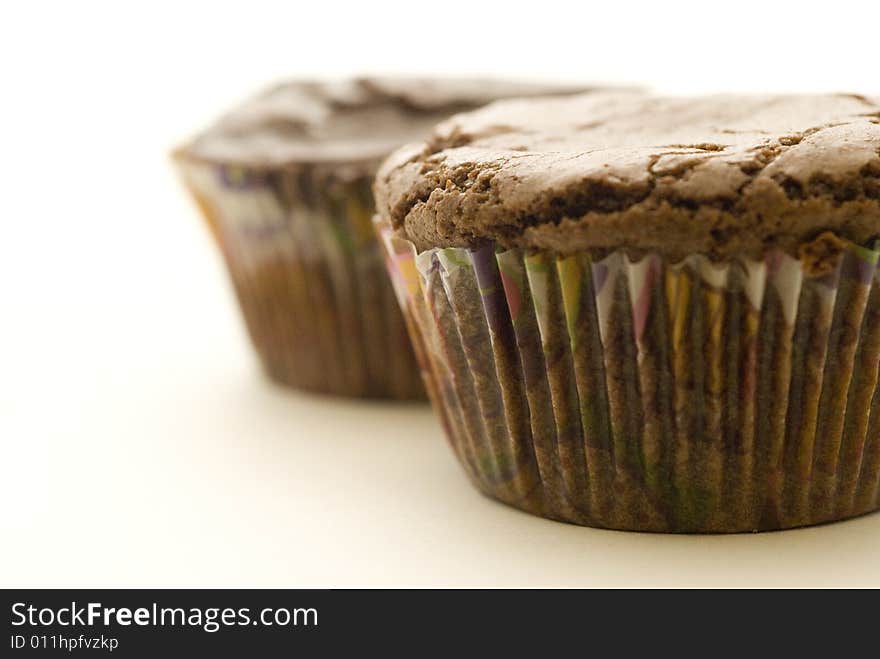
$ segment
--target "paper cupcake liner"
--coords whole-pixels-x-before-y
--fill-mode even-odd
[[[368,181],[340,182],[306,191],[312,198],[305,199],[302,177],[287,171],[258,171],[179,159],[178,164],[185,182],[197,202],[222,250],[252,342],[267,373],[276,381],[299,388],[338,395],[400,399],[421,398],[424,393],[403,320],[391,289],[370,221],[372,203]]]
[[[732,532],[788,528],[850,517],[877,509],[880,478],[880,291],[876,249],[849,247],[824,276],[810,276],[805,263],[777,251],[762,261],[715,263],[698,254],[673,264],[654,254],[634,261],[619,251],[597,261],[584,254],[562,257],[542,252],[436,249],[417,254],[413,244],[395,235],[387,224],[378,223],[390,271],[435,403],[455,453],[476,486],[487,495],[536,514],[573,523],[618,529],[676,532]]]

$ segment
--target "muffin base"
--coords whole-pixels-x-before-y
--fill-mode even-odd
[[[381,250],[375,239],[369,221],[372,205],[369,183],[366,179],[315,181],[297,171],[232,168],[183,159],[177,163],[221,250],[251,339],[266,373],[276,382],[304,390],[341,396],[406,400],[424,398],[424,391],[402,318],[384,268]]]
[[[810,263],[775,252],[762,261],[713,263],[699,254],[674,264],[652,254],[633,262],[619,251],[598,262],[583,253],[562,258],[543,252],[437,249],[417,255],[414,246],[380,225],[399,296],[429,378],[428,388],[456,454],[472,481],[484,494],[534,514],[571,523],[623,530],[699,533],[728,533],[791,528],[848,518],[877,509],[880,478],[880,288],[877,284],[877,251],[851,246],[818,275]]]

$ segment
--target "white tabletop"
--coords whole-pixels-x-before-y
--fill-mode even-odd
[[[684,537],[600,531],[538,519],[480,497],[467,483],[427,407],[341,401],[292,393],[268,384],[255,366],[219,256],[168,166],[165,154],[172,142],[224,104],[286,68],[280,44],[291,20],[259,21],[268,34],[225,52],[223,34],[243,20],[238,10],[213,14],[210,35],[199,31],[203,15],[215,6],[136,18],[108,3],[100,13],[122,26],[105,31],[103,19],[89,32],[68,29],[74,15],[45,21],[36,8],[24,19],[43,36],[38,50],[23,27],[0,39],[0,60],[17,66],[3,81],[24,102],[3,109],[0,210],[4,237],[0,251],[0,586],[776,586],[880,585],[880,514],[818,528],[759,535]],[[581,43],[556,19],[534,30],[566,29],[559,47],[581,49],[600,79],[651,80],[674,87],[773,87],[772,68],[760,68],[747,44],[738,46],[732,32],[715,40],[732,45],[716,59],[684,67],[661,57],[598,58],[595,49],[613,47],[612,37],[592,29],[597,41]],[[807,48],[820,23],[797,31],[806,62],[782,64],[790,86],[873,83],[853,49],[872,52],[874,21],[857,21],[834,33],[853,35],[845,50],[854,65],[821,67],[835,47]],[[400,70],[401,60],[390,60],[391,46],[380,39],[376,50],[363,49],[364,57],[322,62],[289,44],[292,71],[340,72],[359,65]],[[431,50],[412,48],[411,67],[429,69]],[[527,73],[553,70],[552,61],[518,60]],[[361,21],[352,19],[343,25],[345,39],[360,39]],[[450,66],[461,73],[471,65],[465,51]],[[324,31],[302,36],[317,53]],[[731,78],[730,70],[745,59],[751,69]],[[714,65],[722,78],[707,75]]]
[[[758,535],[689,537],[623,533],[581,528],[538,519],[485,499],[472,490],[455,463],[430,412],[422,407],[345,402],[289,393],[262,380],[251,361],[216,263],[203,253],[204,295],[196,302],[185,295],[86,307],[65,306],[68,315],[89,318],[79,326],[43,317],[30,335],[14,336],[14,344],[45,341],[36,360],[28,350],[3,349],[2,360],[15,376],[4,380],[4,451],[0,495],[4,502],[1,583],[5,585],[272,586],[323,586],[880,585],[880,515],[812,529]],[[20,305],[15,314],[32,311]]]

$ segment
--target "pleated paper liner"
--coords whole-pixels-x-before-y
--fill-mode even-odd
[[[221,166],[177,158],[177,165],[222,250],[250,336],[266,372],[277,382],[298,388],[337,395],[399,399],[423,398],[424,394],[403,321],[384,267],[382,254],[370,224],[372,202],[368,182],[356,181],[312,191],[310,199],[303,199],[302,182],[293,172],[248,170],[240,167]]]
[[[810,276],[804,263],[777,251],[762,261],[734,261],[718,264],[698,255],[673,264],[654,254],[633,262],[621,251],[595,262],[584,254],[564,257],[517,251],[434,249],[417,255],[414,246],[379,223],[388,265],[434,401],[455,453],[476,486],[485,494],[535,514],[578,524],[619,529],[674,532],[734,532],[788,528],[850,517],[877,509],[880,477],[880,291],[876,249],[849,247],[823,276]]]

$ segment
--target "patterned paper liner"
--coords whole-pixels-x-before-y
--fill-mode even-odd
[[[288,171],[259,171],[209,164],[178,157],[176,161],[185,183],[198,204],[223,253],[252,342],[268,375],[278,382],[301,389],[347,396],[401,399],[424,398],[424,392],[402,318],[386,275],[381,252],[370,224],[372,201],[368,179],[339,183],[311,191],[311,199],[303,199],[301,178]]]
[[[801,262],[777,251],[762,261],[735,261],[717,264],[698,254],[672,264],[654,254],[633,262],[621,251],[595,262],[586,255],[562,256],[516,251],[437,249],[417,254],[413,244],[394,235],[387,223],[377,222],[395,287],[452,448],[473,482],[485,494],[532,513],[576,524],[630,530],[677,532],[734,532],[788,528],[846,518],[877,509],[880,480],[880,291],[876,249],[850,247],[830,274],[811,278]]]

